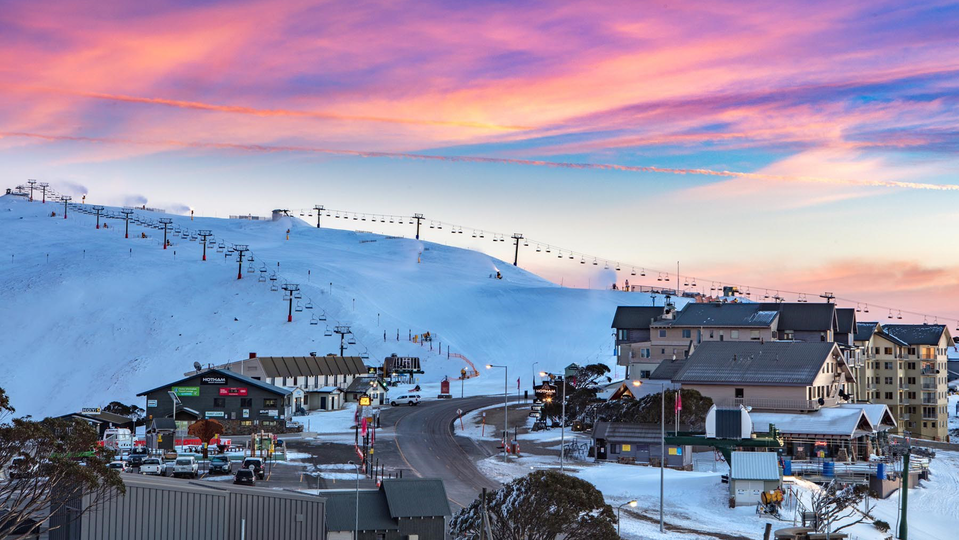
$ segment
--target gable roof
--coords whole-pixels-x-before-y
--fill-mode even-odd
[[[731,455],[731,464],[730,479],[737,480],[762,480],[777,481],[781,479],[778,461],[776,452],[754,452],[734,451]]]
[[[824,332],[837,329],[838,323],[835,304],[829,303],[762,303],[763,309],[779,311],[780,315],[778,327],[779,331],[799,331]]]
[[[382,490],[385,494],[391,517],[396,518],[452,516],[443,481],[439,479],[418,478],[410,479],[383,479],[382,484]]]
[[[894,336],[911,345],[938,345],[940,341],[942,334],[947,331],[945,325],[913,324],[888,324],[882,326],[882,330],[886,333]]]
[[[671,358],[662,361],[650,375],[648,379],[655,380],[672,380],[685,364],[686,358]]]
[[[159,430],[168,431],[176,431],[177,428],[175,420],[173,418],[166,417],[162,418],[154,418],[151,425],[146,429],[149,431],[155,431]]]
[[[895,418],[891,413],[888,406],[884,404],[860,403],[844,403],[839,405],[840,408],[861,409],[869,421],[876,430],[884,430],[897,427],[897,422]]]
[[[291,391],[262,381],[256,380],[226,369],[216,368],[208,368],[192,374],[173,382],[162,385],[155,388],[138,393],[137,396],[144,396],[150,393],[170,387],[209,373],[212,373],[231,378],[248,385],[282,396],[290,395]]]
[[[896,345],[901,346],[908,346],[909,344],[901,339],[893,335],[886,333],[881,329],[873,332],[873,337],[883,338],[884,339],[891,342]]]
[[[659,424],[630,423],[631,422],[605,422],[601,421],[594,424],[592,435],[594,439],[602,439],[614,442],[661,442],[661,428]]]
[[[773,327],[779,315],[777,310],[762,309],[762,304],[752,303],[713,303],[690,303],[678,312],[674,320],[658,321],[651,326],[692,327]]]
[[[353,531],[358,520],[359,530],[398,530],[400,525],[391,517],[386,498],[380,490],[359,490],[358,510],[359,514],[357,518],[357,493],[353,489],[340,491],[320,491],[320,496],[326,497],[326,525],[327,531]]]
[[[829,435],[851,437],[874,433],[875,429],[862,409],[854,408],[830,407],[807,413],[784,413],[750,412],[754,433],[765,433],[769,431],[769,425],[773,424],[781,433],[791,435]]]
[[[879,324],[878,322],[857,322],[855,335],[854,337],[854,341],[868,341],[876,330],[878,330]]]
[[[660,316],[664,313],[664,306],[619,306],[616,310],[611,327],[618,329],[648,329],[652,320]]]
[[[359,375],[367,373],[367,368],[360,357],[352,356],[347,357],[333,356],[307,356],[303,357],[257,357],[267,377],[271,378],[284,377],[346,375]]]
[[[837,332],[842,333],[851,334],[857,331],[856,312],[855,308],[836,308],[836,314],[838,325]]]
[[[830,342],[750,342],[725,341],[721,342],[705,342],[699,345],[672,379],[675,382],[685,383],[804,386],[812,384],[825,362],[835,352],[839,356],[837,344]]]

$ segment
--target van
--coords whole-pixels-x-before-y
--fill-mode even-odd
[[[397,406],[398,403],[406,403],[410,406],[415,406],[419,404],[420,398],[420,394],[405,394],[397,397],[390,402],[391,406]]]

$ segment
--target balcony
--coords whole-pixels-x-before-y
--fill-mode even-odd
[[[735,398],[722,403],[721,406],[728,407],[730,406],[735,407],[742,405],[756,410],[775,411],[817,411],[823,406],[833,406],[837,404],[837,400],[834,396],[833,398],[824,398],[824,405],[821,406],[817,400],[788,399],[766,398]]]
[[[902,421],[906,421],[910,420],[910,414],[908,413],[906,413],[901,415],[901,419]]]
[[[923,420],[934,421],[938,421],[939,419],[937,415],[931,415],[924,413],[923,412],[922,417]]]
[[[922,390],[927,391],[934,391],[938,389],[938,385],[934,383],[923,383],[921,386]]]

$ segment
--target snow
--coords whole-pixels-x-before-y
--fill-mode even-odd
[[[530,358],[539,360],[538,369],[557,371],[572,362],[614,362],[609,325],[617,306],[652,304],[649,294],[562,288],[528,272],[478,252],[409,239],[318,228],[288,217],[276,222],[196,218],[137,211],[137,216],[172,218],[174,225],[212,230],[217,241],[249,244],[256,260],[252,265],[278,271],[278,279],[300,284],[304,305],[309,299],[329,320],[310,326],[310,311],[294,312],[294,323],[286,323],[287,304],[244,266],[244,279],[236,280],[237,264],[210,247],[207,262],[200,262],[200,245],[174,236],[171,248],[162,250],[162,231],[130,224],[130,239],[123,239],[123,221],[110,218],[108,229],[94,229],[95,217],[70,210],[68,219],[62,219],[62,205],[31,203],[14,196],[0,196],[0,273],[4,278],[0,294],[0,326],[6,357],[18,360],[0,365],[0,378],[19,413],[37,416],[60,414],[117,400],[144,405],[135,394],[183,376],[196,362],[217,364],[246,358],[249,352],[280,357],[338,351],[339,336],[324,337],[325,325],[351,324],[357,344],[347,348],[347,354],[368,354],[371,366],[392,353],[421,357],[426,374],[419,378],[424,398],[436,395],[443,377],[455,378],[466,363],[446,355],[448,347],[472,360],[482,376],[465,382],[469,394],[498,393],[503,386],[499,371],[492,377],[482,366],[489,362],[508,365],[510,378],[520,377],[528,389]],[[434,346],[410,343],[406,336],[430,331]],[[487,277],[497,269],[505,276],[501,281]]]

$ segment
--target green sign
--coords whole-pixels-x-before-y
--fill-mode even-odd
[[[172,391],[178,396],[183,396],[198,397],[200,391],[199,387],[172,387]]]

